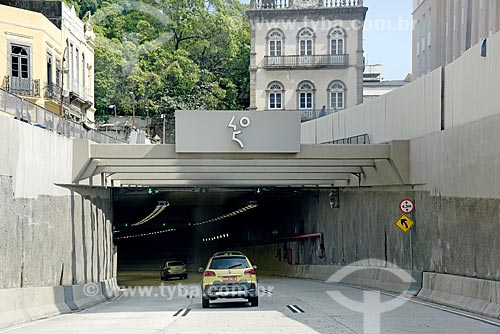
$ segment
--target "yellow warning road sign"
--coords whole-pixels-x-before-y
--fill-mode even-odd
[[[397,220],[396,225],[396,226],[406,233],[413,227],[415,223],[409,217],[404,214]]]

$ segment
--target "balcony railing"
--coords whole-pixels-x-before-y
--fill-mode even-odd
[[[303,1],[295,0],[251,0],[250,4],[250,8],[254,10],[279,9],[300,8]],[[363,7],[363,0],[316,0],[312,7],[317,8],[335,8],[358,7]],[[293,3],[296,2],[296,4]]]
[[[265,61],[264,66],[268,68],[278,68],[301,67],[315,67],[338,66],[347,66],[349,63],[349,55],[345,54],[341,54],[339,55],[320,55],[300,56],[296,55],[286,56],[265,56]]]
[[[3,88],[7,91],[11,93],[28,97],[40,97],[40,79],[35,80],[24,78],[5,76],[4,81]]]
[[[45,98],[48,98],[53,100],[60,101],[61,95],[61,87],[53,83],[48,83],[45,90]]]
[[[72,82],[69,90],[70,94],[72,94],[79,99],[88,103],[93,104],[94,97],[90,88],[86,86],[84,86],[75,80],[75,81]]]

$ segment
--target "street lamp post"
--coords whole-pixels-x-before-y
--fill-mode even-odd
[[[64,97],[64,79],[65,67],[66,53],[68,49],[68,47],[66,46],[62,54],[61,73],[61,78],[60,97],[60,116],[63,117],[65,116],[64,113],[63,101]]]
[[[118,139],[117,122],[118,124],[117,116],[116,105],[109,105],[110,110],[112,108],[114,111],[115,123],[114,121],[115,129],[116,139]]]
[[[162,114],[161,117],[163,121],[163,131],[162,144],[165,144],[166,139],[165,135],[166,137],[166,115],[164,114]]]
[[[150,135],[150,129],[149,112],[149,107],[147,106],[145,106],[146,114],[146,131],[148,138]]]
[[[135,127],[135,94],[133,92],[129,92],[132,98],[132,127]]]

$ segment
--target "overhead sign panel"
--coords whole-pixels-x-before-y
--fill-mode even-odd
[[[229,111],[175,111],[176,153],[300,153],[300,126],[301,116],[299,112],[286,111],[274,112]]]

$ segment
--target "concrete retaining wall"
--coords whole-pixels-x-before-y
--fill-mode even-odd
[[[111,226],[112,212],[111,193],[108,189],[83,187],[63,187],[56,184],[71,184],[72,143],[70,139],[7,117],[0,116],[0,232],[0,317],[0,327],[52,315],[70,310],[65,303],[64,286],[80,286],[90,283],[105,281],[114,277],[116,263]],[[91,304],[83,301],[79,307]],[[102,293],[100,300],[104,300]]]

